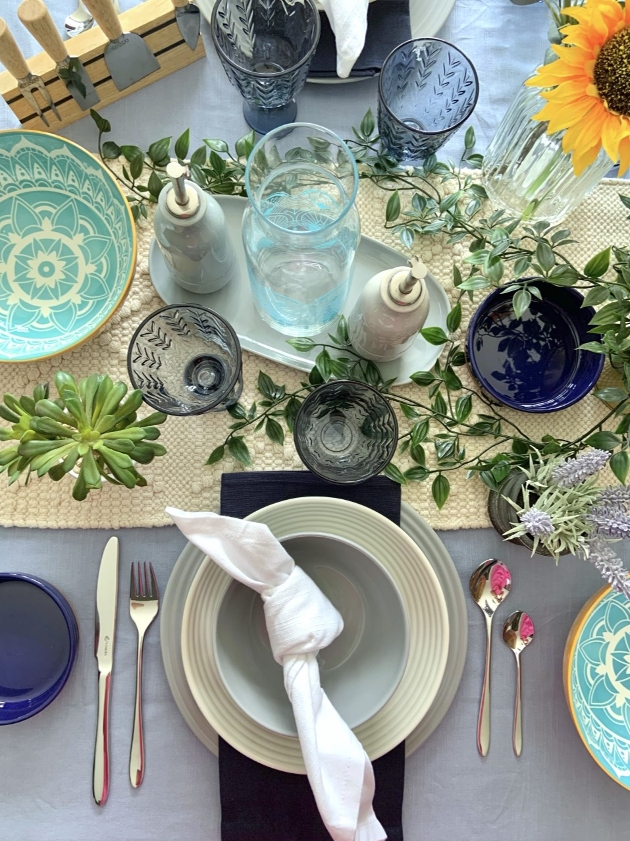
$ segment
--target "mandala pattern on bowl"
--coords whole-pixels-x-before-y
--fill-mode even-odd
[[[609,590],[592,606],[573,644],[572,658],[569,667],[569,686],[571,705],[578,731],[587,748],[597,763],[622,786],[630,789],[630,602],[621,594]]]
[[[11,131],[0,134],[0,360],[21,361],[40,358],[63,352],[91,335],[111,316],[128,291],[135,265],[136,248],[133,224],[125,199],[111,176],[89,153],[61,138],[34,132]]]

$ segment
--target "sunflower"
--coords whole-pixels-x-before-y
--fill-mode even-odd
[[[548,102],[533,119],[549,122],[547,134],[565,130],[561,145],[565,153],[571,153],[574,172],[577,176],[597,158],[602,147],[614,163],[620,160],[620,175],[630,166],[630,1],[624,7],[614,0],[588,0],[584,6],[564,8],[563,13],[578,22],[562,27],[563,43],[552,47],[559,59],[537,69],[537,74],[525,83],[530,86],[545,88],[540,94]]]

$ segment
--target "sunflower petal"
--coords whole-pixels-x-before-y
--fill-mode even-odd
[[[616,162],[619,156],[619,145],[623,135],[623,127],[621,118],[613,114],[609,114],[603,124],[601,138],[603,147],[613,163]]]
[[[623,176],[630,165],[630,136],[626,135],[621,140],[619,146],[619,156],[620,160],[619,167],[619,176]]]
[[[575,175],[578,176],[582,174],[586,168],[592,164],[596,159],[601,149],[601,144],[599,141],[597,144],[578,155],[574,152],[572,156],[572,162]]]

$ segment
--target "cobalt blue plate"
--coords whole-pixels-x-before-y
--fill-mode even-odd
[[[513,293],[505,294],[498,288],[483,301],[471,319],[467,336],[467,354],[473,374],[485,391],[499,402],[521,411],[540,413],[556,411],[572,405],[584,397],[597,382],[604,364],[604,355],[578,349],[579,345],[594,339],[588,325],[594,314],[593,307],[582,307],[583,296],[574,289],[537,281],[534,285],[541,291],[542,301],[533,297],[529,309],[518,319],[512,307]]]
[[[60,592],[43,580],[29,574],[0,572],[0,725],[16,723],[37,714],[52,702],[61,691],[70,674],[76,658],[78,639],[78,627],[72,608]]]

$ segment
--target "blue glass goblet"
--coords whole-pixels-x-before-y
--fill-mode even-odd
[[[214,44],[228,78],[244,97],[243,113],[248,124],[259,134],[265,134],[275,128],[295,121],[297,110],[295,98],[306,82],[310,64],[320,36],[320,17],[313,0],[290,3],[283,0],[217,0],[213,8],[211,20],[211,31]]]
[[[478,98],[478,79],[474,66],[460,50],[447,42],[432,38],[422,38],[405,42],[394,49],[385,61],[379,78],[378,125],[382,147],[399,162],[419,161],[433,154],[472,114]]]

